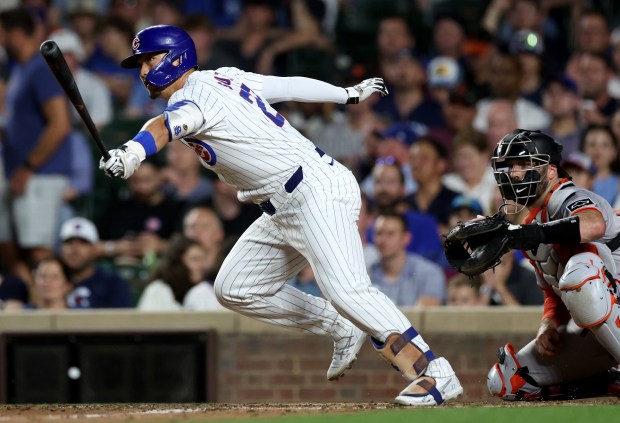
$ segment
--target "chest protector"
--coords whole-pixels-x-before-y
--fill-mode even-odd
[[[571,257],[581,252],[592,252],[600,256],[608,269],[612,270],[614,274],[616,266],[610,251],[606,245],[599,243],[594,242],[590,243],[568,244],[540,244],[537,249],[523,252],[535,268],[538,276],[559,293],[558,283],[564,271],[566,264]],[[531,210],[523,220],[521,224],[527,224],[537,221],[541,223],[546,223],[550,221],[550,215],[558,219],[566,216],[556,216],[557,211],[572,194],[581,189],[577,187],[568,179],[561,179],[548,193],[542,206]]]

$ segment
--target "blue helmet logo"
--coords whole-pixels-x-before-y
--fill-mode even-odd
[[[167,25],[156,25],[144,29],[137,33],[132,43],[133,54],[122,61],[121,66],[125,68],[138,68],[138,60],[142,55],[150,54],[167,53],[159,64],[152,69],[146,76],[146,83],[159,88],[165,87],[178,79],[188,70],[197,68],[197,59],[195,46],[193,41],[187,33],[178,27]]]

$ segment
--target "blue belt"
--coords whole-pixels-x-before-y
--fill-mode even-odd
[[[293,174],[289,179],[284,185],[284,188],[287,193],[292,193],[303,179],[303,173],[301,165]],[[276,210],[270,200],[268,200],[258,205],[263,212],[269,215],[275,215]]]

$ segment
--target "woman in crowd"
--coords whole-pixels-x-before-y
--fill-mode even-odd
[[[154,271],[150,282],[146,287],[141,295],[137,306],[138,310],[161,311],[181,310],[186,295],[193,286],[204,280],[206,270],[205,263],[206,252],[198,242],[182,236],[176,236],[170,242],[159,264]]]
[[[32,290],[32,303],[26,308],[49,309],[59,310],[68,308],[66,298],[73,288],[69,278],[69,269],[56,255],[43,259],[38,263],[34,271],[34,284]]]
[[[620,169],[618,158],[619,149],[616,137],[608,125],[594,125],[588,127],[583,134],[581,144],[581,150],[591,158],[592,162],[596,169],[592,191],[606,199],[613,206],[618,196],[620,177],[619,173]]]

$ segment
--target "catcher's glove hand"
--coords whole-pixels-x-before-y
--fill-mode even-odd
[[[447,260],[458,271],[469,276],[478,275],[498,265],[502,256],[509,251],[508,243],[510,239],[507,230],[510,223],[501,212],[492,216],[460,223],[449,231],[445,236],[444,248]]]

